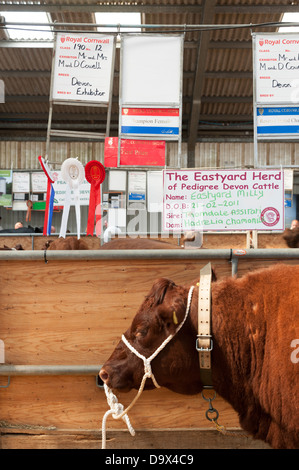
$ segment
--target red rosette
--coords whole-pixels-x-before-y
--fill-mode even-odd
[[[91,184],[90,193],[89,210],[87,228],[87,235],[93,235],[94,231],[94,218],[96,214],[96,234],[98,237],[101,233],[101,191],[100,184],[104,181],[106,173],[103,165],[99,162],[95,160],[92,160],[85,165],[85,176],[87,181]]]
[[[91,160],[93,161],[88,162],[85,167],[85,176],[87,181],[92,184],[95,183],[101,184],[104,180],[106,174],[104,166],[99,162],[95,160]]]

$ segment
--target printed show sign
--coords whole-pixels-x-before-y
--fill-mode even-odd
[[[121,139],[120,156],[120,165],[143,166],[165,166],[165,141],[147,140],[141,140]],[[108,137],[105,139],[104,162],[105,167],[117,167],[118,145],[118,137]]]
[[[299,103],[299,33],[260,33],[254,35],[255,45],[255,62],[254,62],[256,86],[256,102],[259,103],[277,104],[282,103]]]
[[[55,192],[54,207],[62,207],[65,205],[67,188],[67,183],[63,180],[61,175],[61,171],[57,171],[55,175],[55,181],[53,185]],[[88,206],[90,197],[90,184],[85,178],[83,182],[79,188],[79,204],[82,206]],[[71,204],[74,204],[74,199],[75,195],[73,190],[71,190]]]
[[[256,170],[211,170],[207,171],[193,170],[163,170],[163,229],[167,231],[185,232],[190,230],[205,231],[222,230],[226,231],[251,230],[284,230],[284,176],[282,170]]]
[[[114,37],[101,35],[89,34],[79,34],[57,33],[53,73],[53,81],[52,100],[66,100],[85,101],[97,103],[107,103],[109,100],[110,84],[111,80],[114,44]]]
[[[122,108],[121,119],[121,134],[126,135],[161,136],[166,139],[168,138],[172,138],[179,135],[180,122],[179,115],[179,109],[171,108],[172,109],[160,108]]]
[[[256,118],[257,126],[257,136],[259,139],[264,138],[286,137],[296,136],[298,139],[299,131],[299,107],[290,107],[262,107],[257,108],[257,114]]]

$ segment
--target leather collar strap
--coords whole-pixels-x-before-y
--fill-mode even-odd
[[[211,352],[213,348],[213,344],[211,332],[211,280],[212,276],[211,263],[208,263],[205,267],[200,270],[200,278],[198,298],[198,333],[196,343],[196,348],[199,353],[200,377],[204,388],[213,388],[212,381],[211,358]]]

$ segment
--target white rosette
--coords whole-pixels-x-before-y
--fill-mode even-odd
[[[79,187],[83,182],[85,177],[85,173],[84,168],[81,162],[76,158],[67,158],[63,163],[61,167],[61,177],[66,183],[66,193],[61,225],[60,232],[59,236],[65,238],[67,228],[67,224],[69,213],[70,205],[72,204],[71,195],[73,190],[73,203],[75,206],[76,215],[77,231],[77,238],[80,239],[80,231],[81,225],[80,214]]]

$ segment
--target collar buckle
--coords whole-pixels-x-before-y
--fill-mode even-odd
[[[211,352],[213,349],[213,344],[212,335],[206,334],[208,335],[197,335],[196,344],[196,350],[199,352]],[[200,347],[199,345],[199,341],[203,339],[210,339],[210,347]]]

